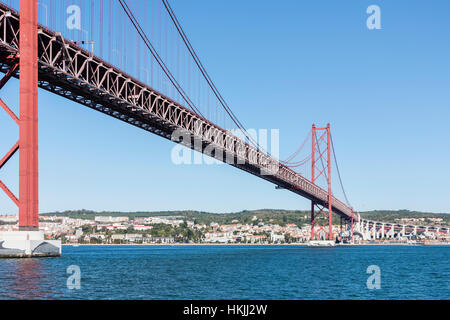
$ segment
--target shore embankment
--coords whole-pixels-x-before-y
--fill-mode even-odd
[[[303,246],[307,247],[307,243],[301,243],[279,244],[248,244],[232,243],[228,244],[218,243],[164,243],[160,244],[156,243],[152,243],[138,244],[129,243],[127,244],[62,244],[62,246],[70,246],[74,247],[83,246],[124,246],[122,247],[131,246],[135,247],[142,246]],[[338,244],[335,246],[346,246],[344,247],[353,246],[425,246],[450,246],[450,243],[446,242],[435,242],[413,243],[406,243],[398,242],[400,243],[386,242],[375,242],[371,243],[366,243],[344,244]]]

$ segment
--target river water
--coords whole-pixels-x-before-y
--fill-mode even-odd
[[[367,246],[320,248],[313,248],[301,246],[86,246],[74,247],[63,247],[62,258],[24,259],[0,259],[0,299],[270,299],[450,299],[450,246]]]

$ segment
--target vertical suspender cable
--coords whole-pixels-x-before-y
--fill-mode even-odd
[[[330,132],[330,137],[332,148],[334,159],[337,170],[339,180],[340,184],[341,187],[346,201],[347,205],[351,207],[351,205],[347,197],[343,184],[341,177],[339,168],[335,152],[333,141],[331,133]]]

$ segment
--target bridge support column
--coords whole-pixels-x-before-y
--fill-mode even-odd
[[[9,190],[5,184],[0,181],[0,187],[19,208],[19,229],[25,231],[38,231],[38,107],[37,95],[38,87],[38,54],[37,13],[37,0],[20,0],[20,10],[19,29],[20,33],[19,46],[19,56],[13,55],[3,61],[10,65],[10,69],[0,82],[1,89],[20,68],[19,91],[19,117],[0,99],[0,104],[3,108],[19,126],[19,140],[0,162],[0,169],[19,150],[19,197]]]
[[[332,204],[331,181],[331,136],[330,125],[328,124],[326,128],[317,128],[313,123],[312,130],[312,183],[314,184],[318,178],[322,175],[327,179],[328,189],[327,202],[319,204],[312,202],[311,207],[311,240],[314,240],[316,234],[315,227],[318,226],[318,231],[327,234],[326,239],[330,240],[334,240],[332,226]],[[326,166],[322,170],[317,167],[317,161],[321,164],[325,162]],[[314,206],[318,206],[319,212],[315,215]],[[319,173],[316,177],[316,168]],[[324,211],[327,206],[328,212]],[[316,132],[320,132],[319,136]],[[320,147],[322,144],[322,150]]]
[[[19,132],[20,136],[19,165],[19,229],[29,231],[38,230],[38,50],[37,21],[37,0],[20,0],[20,7],[20,85],[20,127]]]
[[[19,140],[0,162],[0,168],[19,150],[19,199],[0,180],[0,187],[19,208],[19,231],[5,232],[0,232],[0,258],[15,258],[43,256],[61,256],[61,240],[44,240],[44,233],[39,231],[38,190],[38,28],[38,17],[37,0],[20,0],[19,35],[19,56],[2,57],[3,62],[10,66],[10,70],[0,82],[1,89],[20,67],[19,86],[19,118],[0,98],[0,105],[12,118],[19,126]]]
[[[311,201],[311,229],[310,240],[314,240],[315,234],[314,230],[315,228],[315,209],[315,205],[313,201]]]

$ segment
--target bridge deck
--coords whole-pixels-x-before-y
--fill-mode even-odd
[[[177,141],[192,149],[205,153],[219,159],[231,159],[227,163],[296,193],[326,207],[328,192],[321,188],[267,154],[257,149],[225,130],[217,126],[143,83],[65,39],[58,34],[39,25],[38,43],[39,51],[39,87],[163,137],[174,141],[174,132],[180,132]],[[0,71],[7,73],[14,64],[14,58],[17,58],[19,45],[19,14],[6,6],[0,4]],[[332,211],[347,219],[358,221],[358,215],[352,209],[336,198],[332,197]],[[20,71],[16,71],[13,76],[18,77]]]

